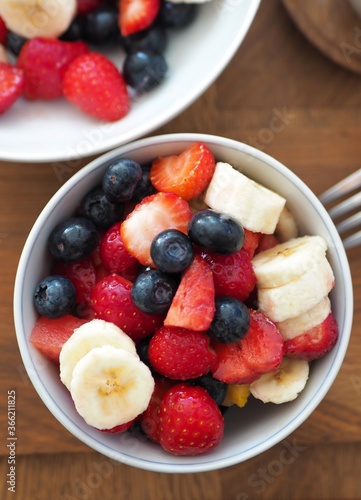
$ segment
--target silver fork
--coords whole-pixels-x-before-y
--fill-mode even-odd
[[[334,221],[337,229],[341,237],[346,231],[355,230],[361,223],[361,211],[358,212],[344,219],[337,222],[338,219],[347,215],[348,213],[361,206],[361,191],[359,191],[327,210],[329,214]],[[327,207],[326,205],[339,199],[353,191],[358,190],[361,186],[361,169],[358,170],[327,190],[319,196],[320,201]],[[346,250],[361,244],[361,230],[359,230],[343,238],[343,244]]]

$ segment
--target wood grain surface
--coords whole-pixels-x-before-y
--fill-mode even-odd
[[[181,475],[165,475],[142,471],[108,461],[72,437],[47,410],[26,376],[17,345],[13,323],[12,298],[14,279],[21,250],[30,229],[45,204],[67,178],[90,160],[84,158],[76,169],[66,165],[62,176],[49,164],[0,163],[0,272],[2,293],[0,302],[1,404],[0,424],[2,440],[0,458],[0,498],[39,499],[176,499],[206,500],[289,499],[361,499],[361,478],[359,472],[361,464],[361,271],[360,248],[349,251],[348,255],[354,284],[355,308],[353,331],[345,361],[335,382],[324,400],[308,420],[287,439],[287,443],[298,446],[289,465],[280,460],[285,443],[281,443],[255,459],[217,472]],[[318,194],[361,166],[361,77],[328,59],[304,37],[288,14],[281,0],[263,0],[255,20],[244,42],[227,68],[212,86],[191,106],[179,116],[152,134],[180,132],[201,132],[225,136],[251,144],[270,154],[288,166]],[[16,494],[7,493],[8,451],[6,444],[7,420],[6,410],[7,390],[16,390],[17,405]],[[275,116],[282,117],[280,127],[274,128]]]

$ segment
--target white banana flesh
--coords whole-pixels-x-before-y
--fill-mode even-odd
[[[279,218],[275,231],[277,237],[280,242],[285,242],[291,239],[298,237],[299,231],[298,225],[295,219],[289,209],[285,206],[282,211]]]
[[[331,312],[331,303],[329,297],[325,296],[321,301],[312,308],[299,316],[280,322],[275,324],[285,340],[289,340],[294,338],[321,324]]]
[[[277,371],[265,374],[251,384],[250,385],[250,393],[256,398],[266,403],[282,404],[296,399],[305,386],[307,382],[309,374],[309,363],[305,360],[293,359],[285,357]]]
[[[105,345],[110,345],[117,348],[125,350],[137,357],[138,357],[135,344],[131,338],[118,327],[112,323],[99,319],[95,319],[84,324],[74,331],[70,338],[64,344],[60,353],[60,378],[64,385],[70,390],[71,381],[74,368],[80,359],[84,357],[91,349]]]
[[[45,37],[56,38],[67,30],[76,14],[77,0],[1,0],[0,5],[0,15],[9,29],[15,33],[26,38]]]
[[[234,218],[245,228],[254,232],[260,232],[266,234],[273,234],[277,225],[280,215],[285,205],[286,201],[283,197],[250,179],[246,176],[236,170],[229,163],[217,162],[215,170],[212,179],[204,194],[204,202],[213,209],[219,212]]]
[[[70,387],[70,392],[77,411],[89,425],[101,430],[111,429],[131,421],[144,411],[147,407],[154,389],[154,380],[148,367],[137,357],[123,349],[119,349],[105,344],[105,346],[92,348],[75,366]]]
[[[321,236],[303,236],[279,244],[274,247],[259,253],[254,257],[252,262],[257,281],[258,288],[271,288],[284,285],[294,280],[296,280],[311,269],[318,265],[319,262],[325,258],[327,247],[326,241]]]

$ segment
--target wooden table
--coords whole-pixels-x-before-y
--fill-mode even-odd
[[[17,346],[13,324],[12,305],[13,282],[20,253],[28,232],[44,205],[59,187],[60,182],[50,165],[35,165],[16,163],[0,163],[0,255],[2,298],[0,304],[1,331],[0,338],[1,366],[1,423],[0,498],[14,498],[6,490],[9,449],[5,448],[7,427],[5,409],[8,390],[15,389],[17,401],[16,497],[22,500],[45,499],[125,499],[174,500],[321,499],[361,499],[361,310],[360,306],[361,276],[360,248],[348,252],[354,282],[355,310],[352,338],[342,369],[328,394],[315,412],[287,441],[301,447],[287,465],[281,461],[284,442],[245,463],[214,472],[180,475],[166,475],[137,470],[126,465],[111,463],[72,437],[54,418],[41,401],[25,374]],[[326,58],[305,40],[288,16],[280,0],[264,0],[245,41],[226,70],[201,98],[174,120],[154,133],[187,132],[201,132],[226,136],[254,145],[277,158],[302,178],[317,194],[361,166],[361,77],[338,66]],[[276,129],[272,126],[275,116],[282,116],[283,126]],[[361,26],[361,20],[355,17],[355,26]]]

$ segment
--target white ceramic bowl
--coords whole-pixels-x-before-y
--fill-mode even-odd
[[[304,422],[325,396],[339,371],[349,342],[353,312],[352,284],[348,262],[341,240],[329,216],[317,198],[299,178],[279,162],[262,152],[242,143],[219,137],[197,134],[174,134],[143,139],[121,147],[96,159],[66,182],[47,204],[34,225],[25,245],[19,265],[15,284],[14,305],[15,324],[18,342],[25,367],[34,386],[44,403],[53,414],[72,434],[95,450],[117,461],[141,468],[161,472],[197,472],[222,468],[244,461],[261,453],[285,438]],[[305,389],[295,401],[282,405],[262,404],[253,399],[241,410],[233,406],[226,414],[225,436],[220,446],[211,453],[195,457],[178,457],[167,454],[158,445],[125,433],[117,436],[101,433],[87,426],[75,411],[70,395],[59,379],[57,368],[45,361],[28,342],[29,335],[37,317],[33,304],[33,293],[36,283],[49,272],[50,263],[46,248],[46,241],[51,230],[59,221],[71,215],[78,202],[89,189],[98,183],[108,163],[119,155],[132,158],[139,162],[146,162],[157,156],[179,153],[187,146],[196,141],[203,141],[211,148],[217,160],[226,161],[258,181],[286,197],[303,233],[321,235],[327,240],[329,251],[328,255],[334,271],[336,284],[331,294],[333,310],[340,326],[340,336],[334,349],[323,358],[312,365],[310,377]]]
[[[121,120],[111,124],[98,121],[84,115],[64,100],[26,102],[25,100],[20,100],[0,118],[0,160],[31,162],[46,162],[77,159],[101,153],[144,136],[169,121],[197,99],[219,75],[230,61],[242,42],[251,24],[259,6],[260,0],[212,0],[206,4],[200,6],[198,15],[193,24],[186,29],[172,31],[165,55],[169,68],[168,77],[160,86],[147,94],[133,101],[129,114]],[[118,51],[107,54],[121,67],[124,56]]]

